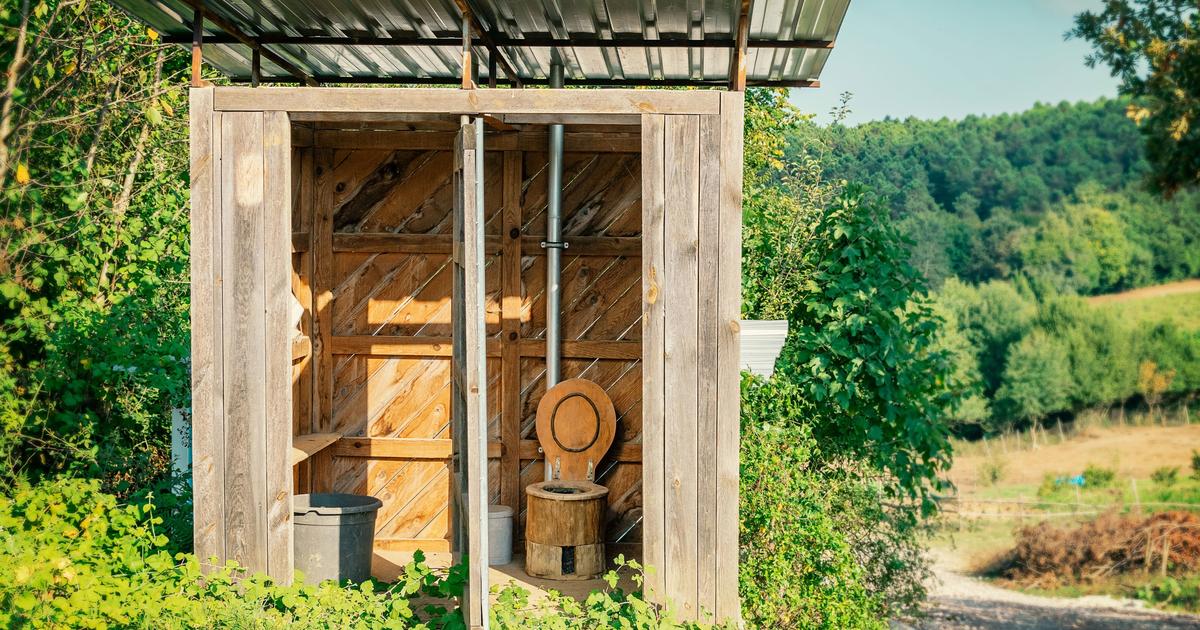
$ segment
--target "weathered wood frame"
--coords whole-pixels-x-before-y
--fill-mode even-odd
[[[737,325],[740,307],[740,244],[742,93],[629,90],[487,90],[222,87],[192,89],[192,232],[193,420],[196,550],[203,558],[234,559],[286,581],[291,573],[292,350],[290,340],[277,332],[291,329],[286,307],[295,250],[311,275],[311,351],[304,364],[313,387],[310,400],[298,400],[297,408],[309,407],[311,433],[327,430],[333,402],[327,369],[335,350],[327,312],[331,300],[329,268],[334,248],[355,248],[354,236],[333,237],[330,192],[316,186],[312,222],[303,238],[293,238],[290,229],[292,178],[290,120],[385,123],[420,115],[488,115],[510,123],[641,123],[643,328],[641,350],[643,377],[643,552],[646,563],[656,567],[648,585],[657,596],[671,599],[684,617],[697,618],[707,611],[722,619],[737,617],[737,523],[739,406]],[[296,481],[318,491],[328,487],[329,459],[335,452],[390,447],[369,438],[342,439],[310,458],[311,477]],[[504,343],[485,345],[485,354],[510,358],[541,352],[536,342]],[[302,178],[331,167],[332,151],[319,145],[296,169]],[[518,252],[537,243],[487,237],[483,246]],[[500,450],[501,470],[510,470],[523,452],[537,447],[522,442],[516,454]],[[592,246],[637,251],[639,244],[606,241]],[[502,281],[509,296],[521,279],[510,271]],[[519,182],[505,182],[504,197],[519,195]],[[405,345],[403,340],[364,339],[360,343]],[[430,440],[431,457],[442,456],[440,440]],[[515,159],[523,138],[513,145],[504,159]],[[609,345],[602,351],[628,356],[622,348]],[[502,442],[515,439],[511,426],[505,427]],[[486,553],[472,559],[485,572]],[[261,368],[263,378],[256,382],[247,375]],[[511,486],[500,500],[513,501]]]

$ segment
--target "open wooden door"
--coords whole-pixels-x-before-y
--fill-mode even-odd
[[[469,563],[468,581],[463,596],[464,621],[471,629],[488,627],[487,456],[486,429],[486,347],[484,311],[485,287],[483,171],[484,167],[483,124],[480,118],[468,123],[465,116],[455,141],[453,187],[454,199],[452,267],[452,312],[451,429],[454,446],[453,470],[455,507],[452,511],[455,550],[460,558],[464,555]]]

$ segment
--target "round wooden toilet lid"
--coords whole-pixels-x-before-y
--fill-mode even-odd
[[[571,480],[588,480],[589,464],[596,466],[611,446],[615,436],[616,418],[612,401],[602,387],[589,380],[576,378],[560,382],[549,390],[539,402],[536,420],[536,431],[540,445],[545,455],[546,466],[553,467],[557,465],[558,479]]]

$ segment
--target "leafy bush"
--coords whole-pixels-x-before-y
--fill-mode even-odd
[[[368,581],[361,584],[281,585],[262,575],[249,576],[234,564],[223,567],[203,566],[192,554],[170,554],[154,502],[120,505],[114,496],[101,492],[99,482],[63,480],[16,488],[12,496],[0,496],[0,627],[141,627],[189,628],[193,627],[316,628],[463,628],[462,618],[454,603],[461,594],[467,571],[462,565],[441,572],[430,568],[419,553],[395,584]],[[498,590],[491,615],[497,628],[657,628],[661,627],[700,628],[699,624],[676,624],[668,612],[648,603],[639,592],[627,594],[616,588],[616,574],[608,575],[610,590],[594,593],[583,603],[555,594],[536,606],[529,606],[528,594],[513,586]],[[634,582],[641,585],[640,565],[621,562],[623,570],[635,571]]]
[[[1153,604],[1177,607],[1193,611],[1200,610],[1200,576],[1177,578],[1168,576],[1151,582],[1140,587],[1136,591],[1136,597]]]
[[[1116,475],[1116,471],[1111,468],[1106,468],[1090,464],[1085,467],[1083,474],[1083,478],[1085,487],[1092,488],[1102,488],[1111,485]]]
[[[1192,472],[1191,477],[1196,480],[1200,480],[1200,451],[1194,450],[1193,449],[1191,457],[1191,468]]]
[[[1178,466],[1164,466],[1154,470],[1151,474],[1152,481],[1165,486],[1173,486],[1178,480],[1178,476],[1180,469]]]
[[[979,478],[982,483],[989,486],[994,485],[1003,479],[1006,468],[1006,463],[1003,458],[994,456],[986,459],[979,464]]]
[[[856,562],[850,544],[838,528],[824,483],[809,469],[815,444],[807,428],[768,426],[746,427],[743,434],[741,524],[742,559],[739,579],[744,619],[751,627],[880,628],[880,602],[866,591],[863,572]]]

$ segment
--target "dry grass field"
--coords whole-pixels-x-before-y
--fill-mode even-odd
[[[1147,478],[1155,470],[1164,466],[1177,466],[1186,471],[1190,466],[1192,450],[1200,450],[1200,423],[1183,426],[1156,427],[1152,426],[1087,428],[1080,431],[1063,442],[1030,449],[1028,437],[1019,451],[1011,440],[1007,446],[997,440],[990,440],[991,456],[972,448],[973,453],[956,456],[950,475],[961,495],[970,495],[984,488],[980,473],[985,462],[998,460],[1003,466],[1001,485],[1039,484],[1047,474],[1077,474],[1090,464],[1115,469],[1118,479]],[[1048,435],[1057,438],[1052,428]]]

